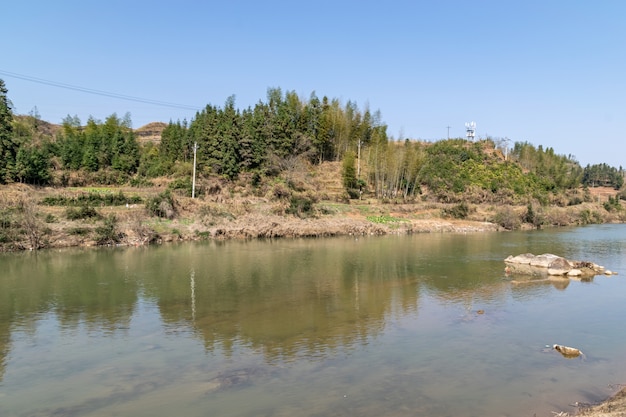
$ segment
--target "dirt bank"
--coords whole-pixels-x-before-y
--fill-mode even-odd
[[[46,248],[105,245],[140,245],[165,242],[216,239],[290,238],[353,235],[373,235],[450,232],[455,233],[490,232],[511,229],[537,227],[522,221],[528,205],[512,206],[465,204],[461,212],[459,203],[445,204],[426,200],[404,201],[379,201],[375,199],[351,200],[343,198],[337,186],[311,185],[307,191],[295,193],[279,185],[268,185],[266,190],[253,189],[249,184],[228,184],[214,181],[203,184],[204,193],[193,199],[171,188],[171,182],[154,183],[148,187],[34,187],[21,184],[4,185],[0,191],[0,250],[28,250]],[[574,225],[591,220],[598,222],[622,221],[621,212],[608,213],[599,201],[570,207],[536,207],[536,216],[541,216],[542,227]],[[154,203],[155,198],[169,192],[171,200]],[[110,204],[110,198],[127,198],[131,202]]]
[[[626,417],[626,387],[623,387],[617,394],[603,402],[602,404],[587,408],[583,407],[577,415],[589,417]]]

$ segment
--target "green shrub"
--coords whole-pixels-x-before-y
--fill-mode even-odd
[[[314,204],[316,200],[313,196],[309,195],[297,194],[293,194],[290,199],[290,204],[286,211],[287,214],[291,214],[303,218],[312,216],[314,213]]]
[[[178,191],[181,195],[189,197],[193,196],[192,195],[192,182],[191,178],[187,177],[182,177],[174,180],[168,185],[168,189],[171,190]],[[197,196],[197,191],[196,194]]]
[[[127,182],[128,174],[115,170],[101,170],[96,172],[91,175],[91,182],[102,185],[122,185]]]
[[[175,205],[175,201],[169,189],[158,195],[149,199],[146,203],[146,208],[150,215],[168,219],[174,219],[176,212]]]
[[[620,196],[618,193],[615,197],[609,196],[608,201],[603,204],[604,209],[609,212],[622,210],[622,207],[620,201]]]
[[[117,193],[105,192],[94,192],[84,193],[74,197],[58,196],[49,196],[44,198],[41,203],[42,205],[53,206],[82,206],[86,205],[91,206],[119,206],[129,204],[138,204],[142,202],[141,196],[126,196],[121,190]]]
[[[444,216],[453,218],[458,219],[466,219],[469,214],[469,207],[467,203],[463,202],[450,208],[445,208],[443,211]]]
[[[519,229],[521,225],[521,221],[520,216],[515,213],[511,208],[506,207],[496,213],[494,218],[494,222],[504,228],[508,230],[515,230]]]
[[[84,236],[88,235],[91,231],[91,229],[90,228],[82,227],[76,227],[68,229],[68,234],[73,235]]]
[[[150,187],[154,186],[154,183],[146,178],[142,176],[137,176],[139,177],[131,178],[131,179],[129,183],[131,187],[136,187],[134,188],[143,187]]]
[[[66,210],[65,215],[68,220],[76,220],[93,219],[97,219],[101,218],[101,216],[96,209],[87,205],[76,208],[70,207]]]
[[[527,207],[527,210],[524,216],[523,220],[527,223],[534,224],[535,220],[535,213],[532,204],[529,203]]]
[[[202,240],[207,240],[211,238],[211,232],[207,231],[197,231],[196,229],[195,233],[196,237],[197,237]]]
[[[113,213],[103,219],[103,224],[95,229],[96,235],[96,240],[97,244],[102,245],[110,245],[115,244],[120,242],[123,236],[117,229],[117,225],[118,221],[116,216]]]
[[[587,209],[584,209],[580,214],[580,223],[584,225],[591,224],[600,224],[603,222],[602,217],[598,212]]]

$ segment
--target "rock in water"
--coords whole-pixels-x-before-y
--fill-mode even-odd
[[[574,358],[578,357],[582,355],[582,353],[579,349],[571,347],[555,344],[554,343],[553,348],[563,355],[564,357],[569,358]]]

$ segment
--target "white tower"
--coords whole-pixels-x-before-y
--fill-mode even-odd
[[[472,121],[473,122],[465,123],[467,140],[472,141],[474,140],[475,136],[476,127],[476,123]]]

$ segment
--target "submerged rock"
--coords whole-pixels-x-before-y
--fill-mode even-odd
[[[208,393],[230,389],[243,388],[251,385],[260,380],[265,380],[269,379],[277,374],[277,370],[272,368],[255,366],[221,372],[215,377],[207,381],[205,388],[206,393]]]

